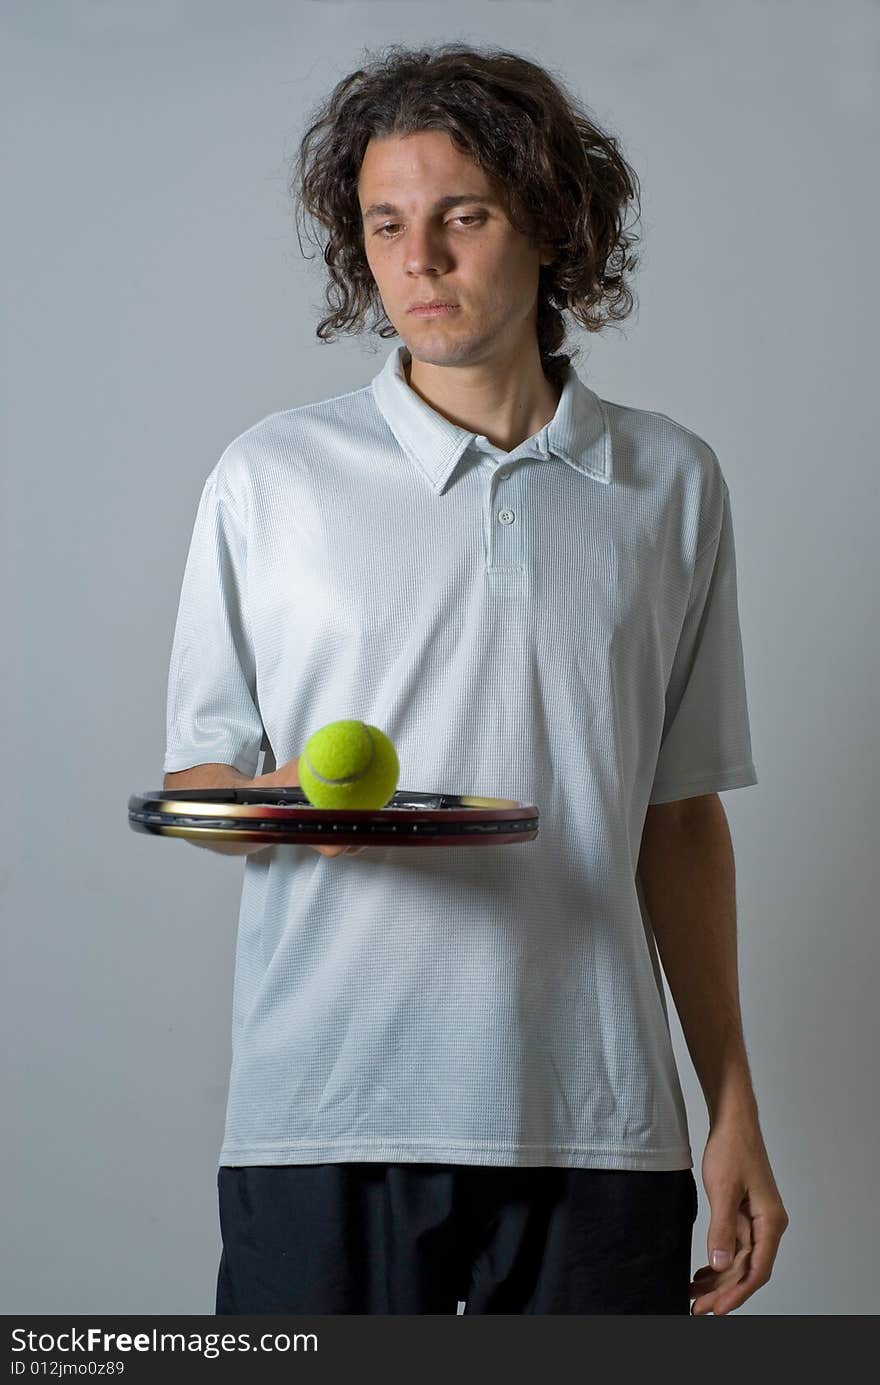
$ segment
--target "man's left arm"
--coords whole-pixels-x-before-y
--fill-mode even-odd
[[[711,1211],[707,1240],[710,1264],[697,1271],[691,1285],[692,1313],[720,1315],[738,1307],[770,1278],[778,1247],[789,1220],[780,1197],[763,1140],[744,1042],[738,983],[734,855],[725,811],[717,793],[648,807],[641,844],[638,869],[658,951],[694,1067],[706,1099],[710,1126],[701,1172]],[[713,1261],[715,1251],[727,1252],[728,1260]]]

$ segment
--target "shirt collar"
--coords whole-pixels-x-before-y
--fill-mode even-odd
[[[400,445],[437,492],[441,493],[467,447],[485,445],[486,439],[457,426],[428,405],[407,383],[404,368],[411,356],[404,343],[395,345],[371,385],[376,404]],[[558,458],[578,471],[606,484],[612,480],[612,455],[610,430],[604,402],[585,385],[570,365],[555,415],[534,437],[528,439],[503,459],[507,462],[523,457]]]

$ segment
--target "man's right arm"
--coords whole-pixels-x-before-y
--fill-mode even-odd
[[[165,774],[163,782],[163,790],[167,791],[177,788],[203,788],[246,787],[275,787],[274,773],[250,779],[233,766],[221,763],[204,763],[179,772]]]

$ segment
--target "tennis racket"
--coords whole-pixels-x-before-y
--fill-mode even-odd
[[[398,790],[384,807],[376,809],[319,809],[309,803],[300,787],[276,789],[221,788],[147,791],[129,796],[128,821],[133,831],[185,839],[314,845],[419,847],[486,846],[531,841],[539,834],[539,813],[536,806],[505,798]]]

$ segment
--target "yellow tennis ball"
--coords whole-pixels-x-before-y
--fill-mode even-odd
[[[298,774],[301,787],[309,803],[318,808],[333,809],[364,809],[384,807],[396,792],[399,776],[399,762],[393,743],[380,729],[359,720],[340,720],[322,727],[309,737],[298,760]]]

